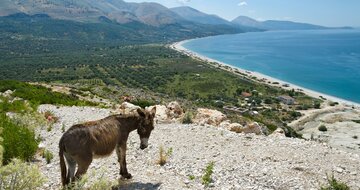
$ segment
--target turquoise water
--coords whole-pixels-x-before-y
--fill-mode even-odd
[[[188,42],[183,45],[185,48],[202,55],[228,64],[233,66],[251,71],[255,71],[266,75],[316,91],[355,102],[360,103],[360,30],[313,30],[311,31],[287,31],[265,32],[258,32],[210,37],[193,40]]]

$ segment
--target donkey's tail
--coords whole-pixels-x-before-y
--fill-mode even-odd
[[[67,178],[67,170],[64,158],[64,154],[65,148],[62,137],[59,143],[59,151],[60,163],[61,173],[62,185],[65,187],[69,182]]]

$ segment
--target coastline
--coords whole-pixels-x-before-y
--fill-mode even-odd
[[[220,61],[209,58],[205,56],[189,50],[182,45],[194,39],[189,39],[191,40],[186,40],[174,43],[170,45],[170,49],[171,48],[179,52],[183,53],[196,59],[199,59],[206,62],[217,63],[218,67],[226,71],[239,75],[240,72],[242,75],[246,75],[249,79],[253,80],[252,78],[256,77],[256,82],[257,82],[273,86],[282,88],[288,90],[294,89],[302,92],[309,96],[316,98],[322,99],[326,101],[337,102],[342,105],[348,107],[352,107],[360,109],[360,104],[352,101],[346,100],[333,96],[319,92],[287,82],[258,72],[250,71],[230,65]]]

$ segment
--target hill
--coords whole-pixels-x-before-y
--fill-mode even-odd
[[[185,19],[192,22],[205,24],[218,25],[232,25],[231,22],[228,21],[216,15],[210,15],[199,11],[190,7],[185,6],[181,7],[171,8],[171,10]]]
[[[302,30],[323,29],[330,29],[327,27],[304,23],[302,23],[287,21],[272,20],[264,21],[258,21],[249,17],[244,16],[240,16],[231,21],[231,22],[236,25],[241,26],[245,26],[258,28],[268,30]]]
[[[7,16],[0,17],[0,33],[2,37],[0,43],[6,43],[10,40],[12,44],[25,43],[35,40],[46,46],[48,41],[57,41],[58,45],[65,43],[72,44],[67,48],[78,47],[78,44],[93,44],[106,42],[107,45],[116,44],[118,45],[154,43],[166,43],[192,38],[231,33],[238,33],[242,30],[225,26],[221,27],[211,25],[197,24],[185,21],[181,23],[170,24],[158,26],[154,26],[135,21],[123,24],[120,24],[105,17],[99,17],[97,22],[82,22],[71,20],[54,19],[46,14],[40,14],[30,15],[23,13],[18,13]],[[26,41],[19,39],[27,39]]]

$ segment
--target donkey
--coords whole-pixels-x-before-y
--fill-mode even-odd
[[[140,149],[145,149],[148,145],[148,140],[152,130],[154,129],[154,119],[156,111],[156,107],[149,111],[142,109],[136,109],[137,113],[125,115],[122,114],[110,116],[100,120],[74,125],[65,132],[61,138],[59,144],[59,152],[62,183],[65,186],[81,177],[87,170],[93,159],[96,158],[109,156],[115,148],[118,157],[118,161],[120,164],[120,175],[124,178],[129,179],[133,176],[128,172],[126,165],[126,151],[127,147],[126,143],[130,132],[136,130],[139,135],[141,141],[140,145]],[[65,159],[67,163],[68,169],[66,168]],[[78,168],[75,175],[76,165]]]

